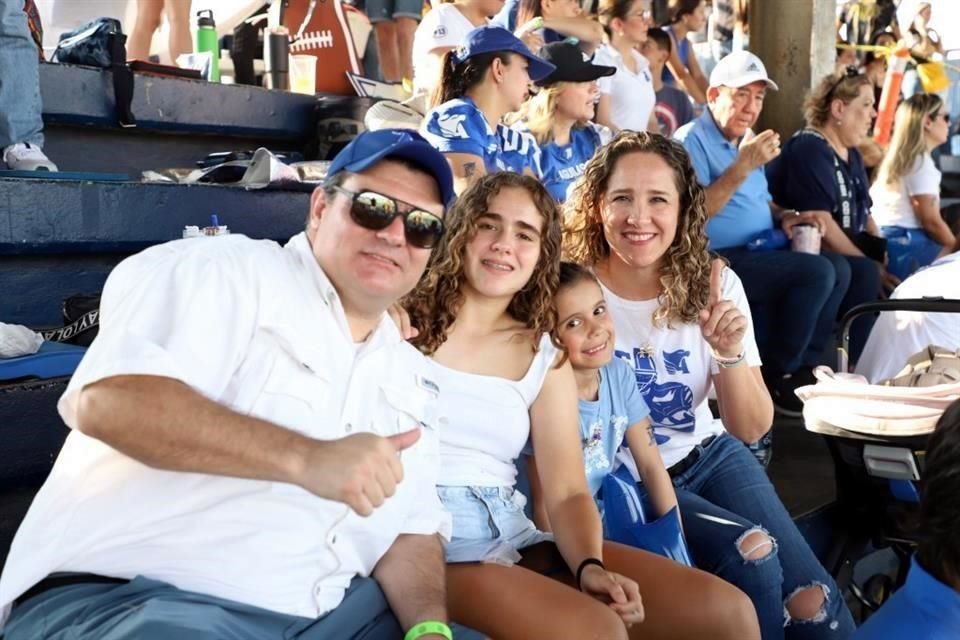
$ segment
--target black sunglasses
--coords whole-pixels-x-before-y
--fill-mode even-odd
[[[407,205],[408,210],[400,212],[400,203],[395,199],[373,191],[354,192],[335,185],[332,189],[347,196],[351,199],[350,215],[352,220],[358,225],[366,229],[377,231],[387,228],[397,216],[402,216],[404,223],[404,234],[407,242],[414,247],[425,249],[432,249],[437,245],[444,231],[444,221],[435,214]]]
[[[843,71],[827,93],[825,98],[829,99],[841,84],[844,80],[861,75],[858,67],[851,65],[847,65]]]

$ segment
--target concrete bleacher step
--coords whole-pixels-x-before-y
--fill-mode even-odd
[[[254,149],[260,146],[282,151],[299,151],[309,159],[324,159],[330,148],[352,134],[372,101],[356,97],[303,95],[242,85],[225,85],[194,80],[135,73],[132,109],[138,125],[130,129],[117,126],[111,74],[101,69],[61,64],[41,64],[40,75],[47,154],[65,171],[126,173],[136,181],[143,170],[191,166],[211,152]]]
[[[56,180],[51,176],[29,179],[0,177],[0,282],[4,283],[4,296],[0,296],[0,321],[40,327],[60,324],[60,303],[69,294],[99,292],[109,270],[124,257],[151,245],[179,238],[185,225],[207,225],[213,213],[234,232],[257,238],[285,239],[302,228],[309,201],[309,193],[279,190],[248,191],[237,187],[140,183],[142,171],[172,168],[192,168],[211,152],[249,150],[264,146],[276,151],[300,152],[308,159],[323,159],[354,135],[370,100],[337,96],[309,96],[240,85],[223,85],[181,78],[135,73],[133,112],[138,120],[135,128],[121,128],[116,121],[111,73],[101,69],[61,64],[41,64],[40,71],[46,151],[62,171],[83,173],[90,179]],[[97,180],[97,174],[109,174],[109,180]]]
[[[212,185],[180,185],[0,178],[0,277],[4,295],[0,296],[0,321],[38,327],[58,326],[61,322],[60,306],[64,298],[74,294],[99,292],[111,268],[126,256],[152,245],[179,238],[185,225],[206,226],[213,213],[234,232],[257,238],[284,240],[303,228],[311,194],[301,191],[248,190]]]

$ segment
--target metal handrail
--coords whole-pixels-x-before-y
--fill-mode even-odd
[[[864,303],[854,307],[845,314],[841,320],[841,328],[840,345],[838,349],[838,372],[847,372],[849,363],[849,335],[852,322],[859,317],[866,314],[890,311],[905,311],[939,313],[960,313],[960,299],[951,299],[938,296],[929,297],[902,299],[890,299]]]

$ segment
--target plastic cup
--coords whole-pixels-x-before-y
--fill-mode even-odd
[[[821,249],[821,235],[819,229],[815,226],[811,224],[798,224],[791,229],[793,234],[791,244],[792,251],[812,254],[819,254]]]
[[[312,55],[301,55],[290,55],[290,89],[292,92],[309,95],[315,94],[316,90],[316,77],[317,57]]]

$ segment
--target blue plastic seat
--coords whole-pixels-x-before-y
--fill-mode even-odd
[[[31,378],[46,379],[72,375],[86,351],[86,347],[47,341],[43,343],[39,351],[35,354],[12,358],[0,358],[0,382]]]

